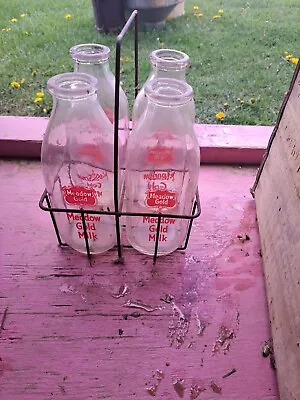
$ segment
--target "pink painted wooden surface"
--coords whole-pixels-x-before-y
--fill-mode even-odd
[[[195,222],[188,250],[158,259],[157,265],[153,267],[151,259],[132,250],[125,250],[125,265],[113,264],[116,254],[115,250],[93,258],[91,265],[85,257],[69,249],[60,249],[57,245],[49,216],[38,208],[37,203],[43,188],[39,164],[35,162],[1,160],[0,165],[0,247],[0,311],[8,307],[8,313],[0,339],[0,400],[68,399],[72,400],[101,399],[149,399],[153,397],[165,400],[188,399],[215,400],[278,400],[275,372],[270,366],[269,359],[262,357],[261,350],[270,333],[255,213],[255,206],[249,192],[256,173],[254,168],[204,166],[201,170],[200,189],[203,211],[202,216]],[[148,312],[123,306],[127,301],[137,299],[161,310]],[[113,297],[125,283],[131,292],[120,298]],[[167,293],[174,296],[173,305],[161,301]],[[207,389],[197,397],[191,394],[191,388]],[[236,237],[240,234],[249,234],[250,240],[243,243]],[[221,377],[234,368],[236,373],[226,378]],[[230,337],[222,344],[225,329]],[[140,312],[140,317],[129,316],[133,311]],[[185,389],[182,393],[181,380]]]
[[[196,124],[195,129],[198,137],[201,150],[202,163],[260,164],[273,128],[269,126],[244,126],[214,125]],[[0,116],[0,156],[17,157],[39,157],[42,137],[49,119],[45,118]]]

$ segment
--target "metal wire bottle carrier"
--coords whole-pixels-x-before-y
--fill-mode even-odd
[[[87,229],[85,215],[91,214],[96,215],[109,215],[115,217],[116,229],[117,249],[118,257],[117,262],[122,262],[123,258],[122,248],[130,248],[133,246],[121,244],[121,236],[120,217],[124,216],[135,217],[153,217],[157,218],[157,222],[154,253],[153,258],[153,263],[157,261],[159,242],[159,235],[162,218],[184,219],[189,220],[188,228],[185,240],[182,246],[176,250],[186,250],[190,236],[193,220],[201,215],[201,210],[199,193],[197,189],[191,215],[186,215],[168,214],[159,212],[155,213],[142,213],[124,212],[119,208],[118,173],[119,166],[118,153],[119,107],[120,71],[121,45],[124,37],[134,22],[134,58],[135,68],[134,75],[135,83],[134,92],[136,97],[138,93],[138,11],[134,10],[118,36],[116,40],[115,82],[114,127],[114,211],[106,210],[107,211],[85,210],[84,208],[76,209],[56,208],[52,207],[49,194],[45,188],[39,202],[39,207],[43,210],[49,212],[51,217],[59,245],[62,246],[69,246],[62,241],[56,221],[54,213],[72,213],[80,215],[82,224],[87,255],[90,260],[92,255],[90,249]]]

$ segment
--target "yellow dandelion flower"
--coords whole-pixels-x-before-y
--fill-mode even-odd
[[[203,13],[198,13],[197,16],[199,17],[203,17]]]
[[[34,103],[38,103],[42,101],[43,100],[42,97],[37,97],[34,99]]]
[[[289,60],[294,64],[297,64],[299,60],[299,58],[293,57]]]
[[[293,56],[291,54],[287,54],[285,57],[287,60],[291,59]]]
[[[224,12],[224,10],[222,9],[220,9],[218,10],[219,14],[223,14]]]
[[[24,18],[26,15],[26,13],[23,13],[19,15],[21,16],[19,17]]]
[[[71,19],[71,14],[66,14],[64,18],[67,19],[65,20]]]
[[[225,117],[225,113],[221,111],[219,112],[215,115],[217,119],[221,119],[220,120],[224,118]]]
[[[11,27],[9,27],[5,30],[8,32],[11,31]]]
[[[24,84],[26,80],[24,79],[26,78],[22,78],[20,82],[22,84]]]
[[[193,8],[195,12],[196,11],[200,9],[199,8],[196,4]]]
[[[19,89],[20,87],[20,83],[16,81],[13,81],[9,84],[14,88]]]
[[[213,19],[220,19],[221,18],[220,15],[217,15],[213,16]]]
[[[10,21],[13,23],[16,23],[17,21],[17,19],[16,18],[12,18]]]
[[[36,93],[36,98],[43,98],[44,97],[44,93],[40,91]]]
[[[251,99],[250,97],[250,103],[253,103],[251,104],[255,103],[256,99],[252,97]]]

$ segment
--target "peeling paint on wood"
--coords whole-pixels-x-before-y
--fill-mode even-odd
[[[197,398],[232,400],[278,400],[275,372],[266,358],[262,357],[261,348],[270,336],[270,332],[254,205],[249,193],[256,171],[252,168],[220,167],[202,167],[199,181],[203,212],[195,222],[188,250],[159,258],[154,268],[151,258],[131,250],[124,250],[125,264],[114,264],[115,250],[93,257],[90,263],[85,256],[57,245],[49,215],[39,210],[38,201],[43,189],[43,183],[39,164],[34,162],[0,161],[0,247],[0,310],[9,309],[0,340],[0,398],[4,400],[35,400],[139,399],[144,400],[153,397],[148,389],[157,384],[155,399],[173,400],[180,399],[173,386],[174,379],[184,380],[184,399]],[[137,310],[139,317],[131,317],[130,308],[123,307],[128,297],[114,297],[126,283],[130,289],[130,298],[159,308],[152,312],[141,309]],[[222,325],[234,333],[227,352],[212,352],[215,341],[219,339]],[[181,346],[171,346],[169,326],[179,327],[183,317],[186,324]],[[221,383],[222,393],[213,393],[210,382]],[[237,235],[245,231],[252,239],[241,243]],[[227,379],[221,377],[234,368],[238,371]],[[199,334],[199,321],[205,321],[205,330]],[[166,294],[171,294],[170,301],[166,303]]]

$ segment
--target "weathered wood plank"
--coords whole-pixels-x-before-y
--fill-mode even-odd
[[[154,267],[151,259],[132,250],[125,250],[125,265],[113,264],[116,254],[115,250],[93,258],[90,264],[85,257],[69,249],[60,249],[56,244],[49,216],[38,209],[37,203],[43,187],[39,163],[0,161],[0,247],[0,313],[8,305],[8,313],[0,339],[0,398],[5,400],[64,399],[76,400],[89,399],[146,399],[154,397],[167,400],[180,398],[180,378],[184,381],[184,399],[263,400],[278,400],[275,373],[268,360],[261,355],[261,348],[270,335],[254,203],[249,194],[249,188],[257,171],[252,168],[216,167],[201,167],[200,186],[203,214],[195,223],[188,250],[160,258]],[[139,300],[158,309],[152,312],[124,307],[127,300]],[[114,298],[123,284],[129,285],[129,293],[119,298]],[[247,233],[251,239],[242,243],[236,236]],[[167,294],[174,295],[173,304],[162,301]],[[222,376],[233,369],[237,371],[226,379]],[[219,386],[222,394],[213,391]],[[207,389],[196,397],[201,388]]]
[[[213,124],[195,124],[195,129],[201,149],[201,153],[202,163],[214,164],[221,163],[252,165],[259,164],[261,161],[265,152],[267,144],[273,128],[269,126],[244,126]],[[47,118],[35,117],[0,116],[0,157],[40,158],[42,138],[46,128],[48,120]]]
[[[298,400],[300,396],[300,279],[299,257],[300,253],[300,209],[299,204],[300,182],[299,178],[300,160],[299,112],[300,108],[300,66],[298,64],[290,90],[283,104],[268,150],[268,154],[257,178],[255,189],[255,194],[261,239],[266,282],[274,343],[280,393],[282,400]]]

